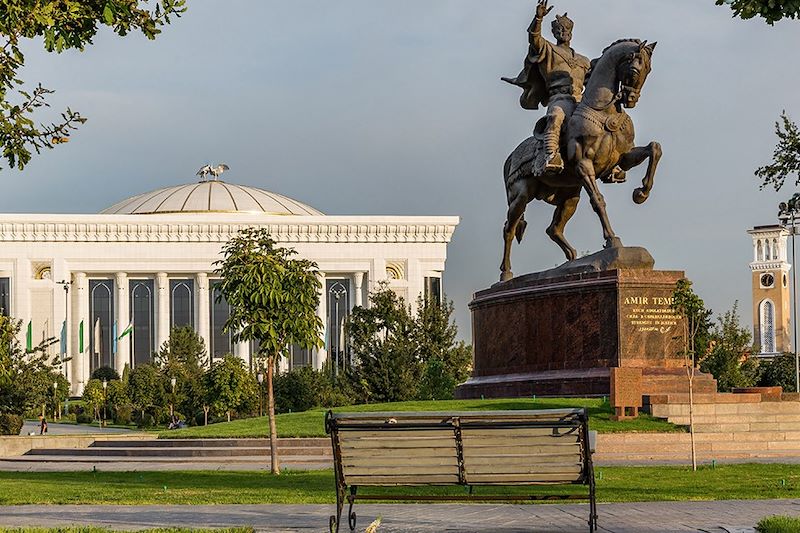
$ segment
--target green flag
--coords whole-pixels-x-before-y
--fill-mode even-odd
[[[33,351],[32,340],[32,321],[29,321],[28,326],[27,324],[26,341],[26,351],[29,353]]]
[[[79,353],[83,354],[84,350],[84,322],[82,319],[79,325]]]
[[[124,329],[118,337],[118,339],[121,339],[130,334],[133,332],[133,322],[131,321],[128,326]]]

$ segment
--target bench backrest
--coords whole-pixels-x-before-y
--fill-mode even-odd
[[[345,485],[375,486],[400,485],[501,485],[563,483],[586,483],[590,449],[588,439],[587,415],[584,409],[558,409],[560,410],[439,413],[400,412],[396,413],[328,413],[326,427],[332,436],[337,473]]]

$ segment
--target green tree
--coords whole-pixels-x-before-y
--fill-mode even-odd
[[[403,299],[383,283],[370,297],[370,307],[354,307],[346,327],[354,367],[353,374],[359,396],[363,402],[392,402],[416,399],[424,367],[414,340],[415,320]]]
[[[322,321],[317,315],[321,283],[316,274],[316,263],[303,259],[294,259],[295,250],[278,247],[266,229],[250,228],[242,230],[223,247],[224,260],[218,261],[216,273],[222,278],[219,284],[220,296],[228,302],[231,310],[224,329],[233,333],[233,341],[258,341],[256,359],[267,374],[267,390],[270,433],[272,473],[280,473],[277,451],[273,381],[274,370],[280,357],[287,356],[292,344],[307,349],[322,346],[320,335]]]
[[[746,20],[756,17],[762,17],[770,26],[784,18],[795,19],[800,15],[800,0],[716,0],[716,5],[729,5],[733,12],[735,17],[739,17]]]
[[[119,380],[120,377],[116,370],[108,366],[103,366],[95,369],[91,374],[90,379],[106,380],[108,382],[115,380]]]
[[[709,330],[711,311],[706,309],[703,300],[692,290],[692,282],[684,278],[677,282],[673,295],[672,309],[683,318],[682,322],[683,328],[680,338],[683,346],[681,353],[685,360],[688,380],[691,456],[693,470],[696,471],[697,467],[694,431],[693,383],[697,361],[697,341],[700,332]]]
[[[769,361],[762,363],[762,370],[759,381],[759,386],[767,386],[771,387],[778,386],[782,387],[784,392],[794,391],[796,384],[795,354],[791,353],[783,353]]]
[[[67,141],[72,130],[86,120],[77,112],[67,109],[55,123],[37,125],[34,121],[36,111],[48,106],[46,99],[53,91],[40,85],[26,90],[19,74],[26,60],[22,50],[24,41],[42,38],[45,51],[58,53],[71,49],[83,50],[87,45],[91,45],[95,36],[102,26],[110,27],[119,37],[137,31],[153,40],[173,16],[178,16],[185,11],[185,0],[160,0],[149,5],[147,0],[7,0],[0,5],[0,34],[4,40],[0,49],[0,139],[3,155],[10,167],[22,169],[31,160],[33,150],[37,152]]]
[[[47,353],[48,348],[58,341],[52,338],[44,340],[29,353],[22,349],[18,339],[22,322],[0,314],[0,414],[6,413],[20,415],[33,410],[41,411],[51,404],[53,392],[52,383],[57,379],[55,369],[58,364],[58,358],[51,358]]]
[[[191,326],[172,328],[169,340],[164,342],[155,357],[155,362],[160,368],[164,390],[169,394],[170,400],[179,412],[192,417],[202,408],[205,395],[203,379],[204,369],[207,359],[207,353],[204,341]],[[175,394],[172,393],[171,381],[172,377],[176,379]]]
[[[759,376],[758,363],[756,359],[749,357],[752,347],[752,337],[748,329],[741,327],[738,311],[738,302],[735,302],[733,308],[719,317],[711,336],[712,340],[706,355],[702,357],[700,364],[701,371],[710,373],[716,378],[719,391],[729,392],[732,388],[753,386],[757,381]]]
[[[101,380],[97,379],[90,379],[84,387],[82,399],[86,407],[91,410],[93,418],[98,420],[101,418],[100,413],[104,404],[105,394],[103,389]]]
[[[229,422],[233,412],[245,413],[251,410],[257,395],[257,384],[253,375],[249,373],[241,359],[229,354],[220,360],[213,363],[210,369],[205,375],[206,402],[212,409],[217,416],[226,415]]]
[[[152,424],[157,423],[157,415],[158,408],[164,406],[164,393],[163,382],[158,370],[154,365],[147,364],[138,365],[130,372],[128,384],[128,394],[132,405],[137,411],[140,416],[139,421],[139,426],[147,426],[152,425],[146,416],[149,410],[152,417]]]
[[[107,382],[106,398],[107,412],[113,413],[114,420],[118,423],[130,423],[130,417],[131,401],[128,392],[128,386],[121,380],[118,379]]]
[[[458,330],[453,318],[454,308],[452,301],[438,302],[432,299],[425,299],[421,297],[418,301],[418,311],[414,323],[412,339],[416,346],[419,359],[425,364],[419,399],[452,399],[455,386],[467,379],[470,375],[472,359],[472,349],[462,341],[456,341]]]
[[[772,162],[756,169],[755,174],[762,182],[759,188],[773,187],[777,192],[781,189],[788,177],[794,177],[795,185],[800,184],[800,130],[784,111],[781,115],[781,120],[775,123],[775,132],[778,138],[778,143],[774,149]]]

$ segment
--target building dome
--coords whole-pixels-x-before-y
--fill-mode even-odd
[[[155,214],[178,213],[234,213],[238,212],[252,214],[309,216],[323,216],[321,212],[307,205],[282,195],[253,187],[238,185],[217,180],[209,180],[200,182],[169,187],[156,190],[125,199],[102,211],[101,214]]]

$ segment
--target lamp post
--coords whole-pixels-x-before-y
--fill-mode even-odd
[[[793,326],[793,350],[795,354],[796,392],[800,394],[800,354],[798,350],[797,339],[797,294],[796,273],[797,269],[796,258],[796,249],[795,236],[797,232],[796,222],[796,218],[800,210],[800,195],[796,194],[787,202],[783,202],[779,204],[779,213],[778,217],[784,227],[790,227],[792,239],[792,293],[793,315],[792,328]]]
[[[106,427],[106,412],[107,394],[106,394],[108,383],[105,377],[102,382],[103,394],[103,416],[101,422],[101,427]]]
[[[174,416],[174,411],[175,393],[176,383],[177,381],[175,377],[173,376],[170,380],[172,392],[170,407],[170,418],[172,419]],[[172,422],[172,420],[169,421]]]
[[[260,371],[257,375],[257,379],[259,384],[259,412],[261,417],[263,417],[262,391],[262,386],[264,378],[264,374]]]
[[[57,396],[58,381],[54,381],[53,383],[54,399],[54,412],[53,419],[56,420],[58,419],[58,414],[59,404]]]

